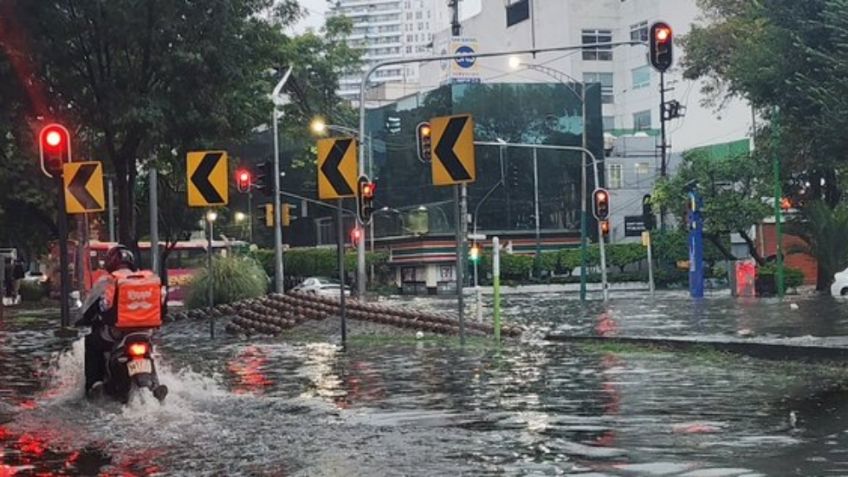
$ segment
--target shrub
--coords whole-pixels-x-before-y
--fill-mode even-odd
[[[784,282],[785,288],[796,288],[804,283],[804,275],[802,271],[798,269],[788,267],[784,267]],[[776,265],[772,264],[758,267],[757,274],[758,279],[772,282],[775,280],[776,270]]]
[[[21,300],[27,302],[38,302],[47,296],[47,291],[46,286],[40,283],[32,281],[22,281],[20,285],[20,290]]]
[[[213,259],[211,274],[211,282],[213,286],[213,301],[215,305],[235,302],[239,300],[261,296],[267,292],[268,284],[268,277],[256,260],[248,257],[217,257]],[[188,308],[200,308],[208,305],[208,289],[210,281],[210,272],[204,268],[199,269],[189,284],[186,303]]]
[[[530,256],[510,254],[502,254],[501,259],[501,276],[506,279],[523,280],[528,278],[533,267],[534,257]]]

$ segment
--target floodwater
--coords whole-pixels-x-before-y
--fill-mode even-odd
[[[48,323],[34,316],[0,321],[0,475],[354,475],[528,475],[639,476],[848,475],[848,395],[835,377],[801,367],[747,359],[666,353],[622,352],[548,344],[535,337],[552,330],[592,333],[660,334],[733,333],[741,326],[765,335],[796,336],[847,329],[841,314],[828,326],[819,315],[823,308],[841,312],[839,303],[812,297],[799,301],[799,310],[789,310],[787,302],[740,302],[710,298],[694,311],[690,302],[675,294],[654,300],[636,296],[616,298],[608,307],[596,302],[584,309],[574,300],[513,295],[507,298],[506,318],[529,326],[528,338],[498,349],[475,342],[464,348],[439,340],[411,341],[354,340],[346,352],[329,343],[208,337],[207,324],[186,322],[168,325],[158,338],[162,380],[172,390],[163,406],[143,394],[126,407],[111,403],[89,403],[82,398],[82,341],[68,342],[53,337]]]

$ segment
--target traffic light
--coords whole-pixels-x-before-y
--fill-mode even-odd
[[[376,184],[372,182],[365,176],[361,176],[358,181],[357,204],[357,209],[358,217],[361,223],[366,224],[371,220],[371,216],[373,212],[373,201],[376,188]]]
[[[48,125],[41,129],[39,136],[39,148],[41,168],[45,175],[53,178],[62,176],[63,164],[71,162],[71,144],[69,132],[65,127],[56,123]]]
[[[236,183],[238,191],[242,193],[249,192],[251,188],[252,184],[252,179],[250,171],[244,168],[236,170],[235,175]]]
[[[610,200],[608,190],[601,188],[597,188],[593,194],[593,215],[597,220],[604,221],[608,219],[610,214]]]
[[[670,68],[673,58],[673,35],[671,27],[667,23],[661,22],[657,22],[652,25],[650,31],[650,57],[651,63],[656,70],[663,73]]]
[[[430,162],[431,160],[432,151],[431,150],[432,146],[431,142],[432,130],[431,126],[429,122],[423,122],[418,124],[416,131],[417,137],[417,151],[419,160],[423,162]]]
[[[651,194],[647,194],[643,196],[642,204],[642,208],[643,222],[646,230],[650,231],[655,228],[655,220],[652,208],[651,201]]]
[[[609,236],[610,228],[610,224],[608,220],[603,220],[601,221],[600,222],[600,226],[603,237],[607,237]]]
[[[350,235],[350,240],[353,246],[358,246],[359,243],[362,239],[362,232],[361,228],[357,225],[351,230]]]
[[[274,204],[264,204],[265,214],[265,222],[267,227],[274,227],[274,212],[273,214]]]
[[[473,263],[478,263],[480,259],[480,250],[479,245],[475,244],[470,248],[469,255],[469,260]]]
[[[291,205],[287,203],[284,203],[281,205],[282,209],[282,226],[286,227],[290,226],[291,220]]]
[[[273,174],[273,164],[270,160],[262,163],[258,166],[259,172],[256,176],[255,181],[255,188],[261,190],[264,195],[269,197],[273,196],[274,189]]]

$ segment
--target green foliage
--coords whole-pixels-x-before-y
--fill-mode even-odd
[[[848,265],[848,210],[848,206],[840,205],[831,210],[823,201],[816,201],[803,208],[800,219],[790,223],[788,227],[788,231],[798,236],[805,242],[806,246],[788,250],[789,253],[798,252],[808,253],[815,258],[820,269],[820,276],[826,282],[816,284],[819,290],[826,289],[832,282],[834,274],[844,270]]]
[[[709,104],[720,105],[730,97],[741,97],[767,116],[779,109],[779,121],[766,122],[757,137],[757,148],[768,155],[779,154],[783,163],[783,178],[795,200],[824,199],[831,208],[839,202],[842,188],[840,169],[844,169],[844,151],[848,149],[848,135],[843,134],[848,126],[848,116],[844,115],[848,102],[848,0],[764,1],[698,0],[709,22],[695,26],[682,41],[685,51],[682,62],[686,79],[701,79]],[[772,136],[772,131],[779,131],[779,144]]]
[[[804,275],[802,270],[789,267],[784,267],[784,284],[786,288],[796,288],[802,285],[804,281]],[[776,265],[772,264],[764,266],[757,267],[757,274],[759,278],[770,280],[775,280],[776,274]]]
[[[504,279],[523,280],[528,278],[533,267],[534,260],[534,256],[529,256],[513,254],[501,254],[501,275]]]
[[[21,281],[19,292],[21,296],[21,300],[27,302],[38,302],[47,296],[47,289],[45,284],[33,281]]]
[[[335,248],[298,248],[287,250],[284,254],[285,275],[304,278],[312,276],[338,277],[338,270],[337,253]],[[388,268],[388,254],[381,252],[366,252],[366,267],[375,266],[375,273],[382,276],[387,274]],[[270,276],[274,276],[274,250],[261,249],[251,253],[253,257],[261,264],[266,273]],[[345,256],[345,265],[347,272],[356,271],[356,252],[347,252]]]
[[[769,159],[753,154],[718,157],[711,157],[704,149],[691,151],[684,156],[683,163],[674,176],[658,183],[652,195],[652,203],[655,209],[663,207],[678,216],[682,228],[687,227],[688,193],[694,185],[704,203],[701,211],[704,223],[705,241],[724,243],[731,232],[739,233],[754,254],[757,250],[752,237],[748,234],[750,227],[760,222],[771,213],[770,206],[761,198],[769,196],[773,183],[768,180],[770,168]],[[730,259],[728,242],[723,258]],[[757,261],[762,263],[762,258],[755,254]]]
[[[213,297],[215,305],[235,302],[239,300],[261,296],[267,292],[268,284],[268,277],[257,262],[250,257],[217,257],[213,259],[212,267],[211,280],[213,287]],[[208,289],[210,281],[210,274],[206,268],[198,269],[196,274],[189,283],[186,304],[188,308],[200,308],[208,305]]]
[[[640,243],[623,243],[621,244],[613,244],[606,247],[607,261],[607,265],[618,267],[623,274],[624,268],[629,265],[647,259],[646,250]]]

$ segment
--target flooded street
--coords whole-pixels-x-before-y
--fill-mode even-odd
[[[82,396],[82,341],[68,343],[53,337],[51,325],[36,311],[0,322],[0,476],[15,475],[528,475],[641,476],[848,475],[848,394],[840,390],[842,370],[718,355],[553,345],[538,338],[553,330],[582,334],[656,335],[733,334],[744,328],[758,335],[796,337],[848,334],[848,304],[819,297],[800,298],[798,311],[784,303],[711,298],[697,305],[673,293],[654,299],[618,297],[608,307],[596,302],[583,309],[576,300],[547,295],[506,297],[506,320],[528,326],[527,337],[498,349],[476,340],[463,349],[448,339],[398,340],[354,336],[346,353],[320,340],[242,339],[226,336],[210,341],[206,322],[168,324],[158,338],[162,380],[172,391],[162,407],[150,396],[140,396],[126,407],[111,403],[88,403]],[[453,302],[418,299],[416,305],[445,309]]]

